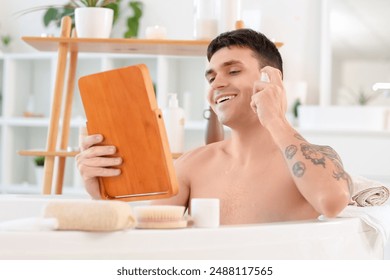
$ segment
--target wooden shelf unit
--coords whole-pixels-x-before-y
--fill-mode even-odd
[[[66,157],[74,157],[78,152],[67,152],[72,104],[73,100],[76,70],[79,52],[124,53],[135,54],[165,55],[184,56],[205,56],[209,41],[205,40],[158,40],[126,39],[106,39],[76,38],[71,35],[71,19],[68,17],[63,17],[61,25],[61,33],[60,37],[21,37],[25,42],[39,51],[52,52],[58,52],[57,63],[56,78],[53,97],[51,107],[46,147],[45,151],[31,150],[19,151],[19,155],[32,156],[45,156],[45,162],[42,194],[51,194],[54,186],[55,188],[54,194],[61,194],[63,185],[65,165]],[[56,183],[53,182],[54,166],[56,156],[58,158]],[[65,98],[63,98],[64,88],[66,82],[66,87]],[[173,158],[177,158],[181,154],[173,154]],[[57,137],[61,137],[58,145]],[[69,70],[66,76],[66,69]],[[63,114],[61,119],[60,112]]]

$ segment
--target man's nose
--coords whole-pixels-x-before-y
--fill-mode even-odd
[[[214,80],[212,84],[212,87],[215,89],[220,89],[226,87],[228,84],[228,80],[222,75],[217,75]]]

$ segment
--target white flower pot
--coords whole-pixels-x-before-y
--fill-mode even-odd
[[[111,31],[113,23],[113,10],[108,8],[94,7],[82,7],[75,9],[75,25],[77,33],[77,37],[82,38],[109,38]]]
[[[36,183],[39,188],[42,188],[43,186],[44,167],[42,166],[35,166],[35,173]]]

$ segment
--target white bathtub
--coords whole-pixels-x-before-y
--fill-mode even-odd
[[[97,233],[70,231],[22,232],[0,232],[0,259],[383,259],[384,250],[380,239],[375,231],[356,218],[339,218],[326,221],[320,221],[316,220],[239,226],[223,226],[217,229],[201,229],[191,228],[176,230],[143,230],[133,229],[124,231],[105,233]],[[50,199],[68,199],[63,196],[59,198],[35,196],[0,195],[0,221],[36,216],[40,214],[43,205]]]

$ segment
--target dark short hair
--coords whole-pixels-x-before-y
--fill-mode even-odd
[[[233,46],[244,47],[251,49],[254,53],[259,62],[260,67],[270,66],[274,67],[278,69],[283,73],[283,64],[281,56],[277,48],[273,42],[268,39],[265,35],[259,32],[255,31],[251,29],[239,29],[235,30],[222,33],[212,40],[209,45],[207,51],[207,57],[209,61],[214,54],[219,50],[225,47],[229,48],[229,47]]]

